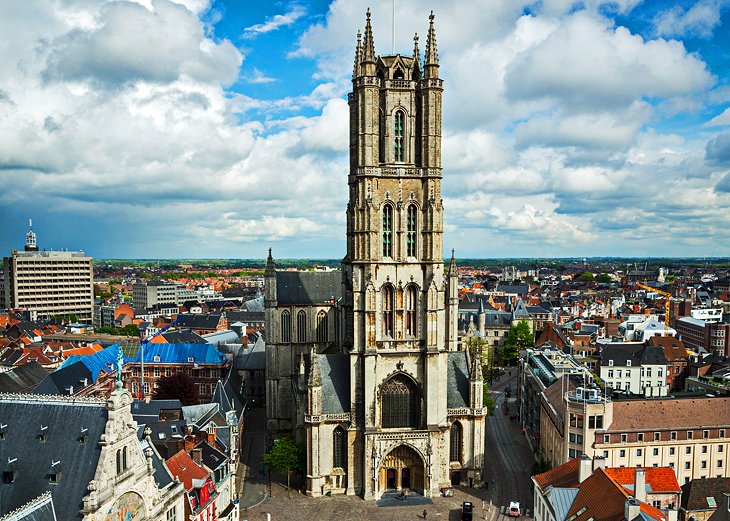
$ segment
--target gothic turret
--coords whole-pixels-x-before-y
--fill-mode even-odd
[[[434,15],[432,11],[428,20],[430,20],[426,46],[424,69],[424,76],[427,78],[438,78],[438,73],[439,63],[434,24]]]
[[[308,384],[308,396],[309,414],[313,416],[318,416],[322,414],[322,383],[316,351],[313,348],[310,353],[310,372]]]
[[[361,33],[358,29],[357,36],[357,42],[355,54],[353,73],[353,79],[359,75],[359,71],[360,65],[362,61],[363,53],[361,37]]]
[[[374,47],[374,42],[371,24],[371,14],[368,8],[366,15],[366,22],[363,45],[362,66],[362,71],[364,76],[375,76],[375,67],[376,59]]]
[[[482,357],[481,349],[479,346],[473,354],[469,377],[470,387],[470,406],[473,408],[481,408],[483,404],[483,378],[481,357]]]

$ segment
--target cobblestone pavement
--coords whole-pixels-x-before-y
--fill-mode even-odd
[[[272,486],[272,496],[263,503],[246,511],[242,510],[241,519],[249,521],[267,521],[267,513],[271,514],[271,521],[307,521],[311,520],[324,521],[349,521],[368,520],[399,521],[423,519],[424,507],[426,511],[426,520],[457,521],[461,520],[461,506],[464,501],[474,502],[475,510],[474,521],[486,519],[495,519],[499,517],[497,508],[485,503],[486,510],[482,510],[482,500],[485,490],[457,489],[453,497],[446,498],[442,497],[433,498],[433,504],[425,506],[409,506],[405,504],[401,506],[379,508],[374,501],[366,501],[356,496],[338,496],[318,498],[311,498],[292,490],[290,499],[284,486],[274,482]]]
[[[246,412],[244,441],[239,468],[240,474],[238,480],[240,495],[240,509],[246,508],[261,503],[266,497],[266,481],[263,474],[262,457],[265,450],[266,430],[265,408],[252,408]]]

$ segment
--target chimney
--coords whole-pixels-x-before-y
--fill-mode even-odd
[[[592,472],[592,460],[588,456],[584,454],[581,458],[579,464],[579,468],[578,479],[579,483],[584,482],[587,478],[591,476]]]
[[[637,518],[640,514],[640,505],[638,501],[633,497],[629,496],[626,500],[625,505],[624,518],[629,521],[632,521]]]
[[[184,448],[186,452],[193,450],[196,444],[196,439],[194,435],[190,434],[189,434],[184,437]]]
[[[197,465],[202,466],[202,449],[198,448],[194,448],[191,452],[191,456],[193,460]]]
[[[593,460],[593,465],[592,470],[594,471],[600,468],[601,469],[605,469],[605,458],[602,456],[595,456]]]
[[[678,511],[674,509],[670,509],[666,510],[666,521],[678,521]]]
[[[638,467],[635,470],[634,496],[638,500],[644,502],[646,501],[646,472],[644,468]]]
[[[207,434],[207,442],[211,447],[215,447],[216,436],[216,432],[214,428],[212,432],[208,431]]]

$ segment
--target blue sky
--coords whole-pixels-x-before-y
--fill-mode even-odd
[[[356,31],[363,28],[366,3],[357,1],[71,0],[61,3],[32,0],[4,5],[0,25],[0,175],[1,251],[21,246],[31,217],[41,247],[82,249],[96,257],[263,258],[270,245],[278,257],[342,257],[344,250],[347,161],[347,105]],[[444,83],[444,162],[445,246],[463,257],[585,256],[728,256],[730,247],[730,0],[641,1],[503,0],[396,0],[394,21],[392,0],[372,0],[376,53],[411,52],[414,31],[424,39],[430,10],[434,10]]]

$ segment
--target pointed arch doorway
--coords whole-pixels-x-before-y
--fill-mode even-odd
[[[409,490],[424,495],[424,462],[420,455],[412,448],[406,445],[400,445],[389,452],[383,460],[380,472],[379,487],[381,493],[388,490],[397,491]]]

